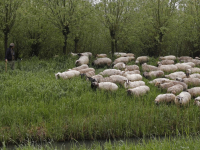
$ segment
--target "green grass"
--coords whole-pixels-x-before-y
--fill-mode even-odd
[[[0,62],[0,111],[0,142],[11,143],[23,143],[28,139],[32,141],[46,141],[51,140],[55,141],[78,140],[114,139],[119,138],[141,137],[181,135],[198,135],[200,130],[200,112],[198,107],[192,105],[192,101],[190,106],[183,108],[179,108],[173,104],[169,105],[162,104],[157,107],[154,103],[155,97],[159,94],[164,92],[149,84],[147,79],[143,79],[152,91],[141,97],[137,97],[127,96],[126,90],[120,86],[119,90],[115,92],[98,91],[93,91],[90,86],[90,82],[84,80],[78,77],[68,80],[56,80],[54,73],[61,72],[74,67],[75,58],[63,57],[46,61],[35,58],[19,62],[15,64],[16,69],[13,71],[9,70],[5,73],[4,62]],[[102,69],[97,69],[96,73],[102,71]],[[150,62],[152,64],[156,59]]]

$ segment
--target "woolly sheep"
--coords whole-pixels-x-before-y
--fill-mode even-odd
[[[190,65],[191,67],[195,67],[195,63],[191,62],[188,62],[184,63],[180,63],[186,65]]]
[[[186,78],[186,74],[184,72],[180,71],[172,73],[168,74],[170,75],[165,75],[166,78],[173,79],[174,80],[178,77],[182,78]]]
[[[163,78],[158,78],[156,79],[155,79],[151,81],[149,81],[150,84],[154,84],[154,85],[158,83],[163,83],[167,81],[169,81],[169,79]]]
[[[115,59],[113,63],[114,65],[120,62],[122,62],[126,64],[127,63],[130,61],[134,60],[136,58],[132,57],[120,57],[116,59]]]
[[[140,56],[139,58],[138,56],[135,62],[136,64],[140,64],[138,63],[142,64],[145,63],[149,61],[149,57],[147,56]]]
[[[159,69],[155,66],[149,65],[145,63],[143,64],[142,65],[142,70],[145,71],[155,71]]]
[[[78,67],[72,68],[72,70],[77,70],[78,71],[84,69],[89,68],[87,64],[84,64]]]
[[[122,71],[121,70],[113,69],[108,69],[104,70],[105,71],[98,73],[101,75],[105,76],[118,75],[122,75]]]
[[[139,70],[139,66],[137,65],[126,65],[125,67],[125,71],[130,71]]]
[[[99,67],[103,67],[106,66],[110,67],[112,63],[112,60],[109,58],[97,58],[97,59],[93,61],[92,65]]]
[[[200,73],[200,68],[194,67],[196,68],[191,68],[191,73]]]
[[[72,55],[70,56],[77,56],[79,54],[75,53],[71,53],[73,52],[69,53]]]
[[[189,65],[180,63],[176,63],[178,64],[174,64],[177,66],[178,70],[185,71],[188,69],[189,69],[193,68]]]
[[[124,82],[128,80],[126,77],[119,75],[111,75],[110,78],[112,78],[114,83],[118,83],[122,85],[123,83],[124,85]]]
[[[185,83],[189,86],[200,86],[200,79],[198,78],[184,78],[183,81]]]
[[[167,91],[168,93],[177,94],[183,91],[183,86],[179,84],[172,86],[167,89]]]
[[[88,56],[82,56],[77,60],[76,60],[75,64],[76,66],[80,66],[84,64],[88,64],[89,63],[89,59]]]
[[[182,92],[177,96],[176,96],[175,100],[175,104],[180,106],[189,104],[190,100],[191,100],[191,96],[190,93],[186,92]]]
[[[180,56],[182,57],[178,57],[177,59],[182,62],[187,62],[192,60],[194,58],[187,56]]]
[[[80,73],[83,74],[91,71],[95,72],[95,69],[93,68],[87,68],[79,70]]]
[[[156,71],[145,72],[144,71],[143,76],[148,79],[151,78],[163,77],[164,76],[164,72],[160,70]]]
[[[132,82],[128,80],[126,80],[124,84],[124,87],[127,88],[135,88],[140,86],[144,86],[145,84],[145,82],[143,81],[136,81]]]
[[[167,83],[171,82],[175,85],[179,84],[183,86],[183,90],[186,91],[188,87],[188,85],[186,83],[178,81],[172,80],[167,81],[165,82]]]
[[[200,107],[200,96],[196,97],[198,98],[195,98],[194,104]]]
[[[112,67],[115,69],[117,69],[124,70],[125,68],[125,64],[122,62],[116,64]]]
[[[174,64],[174,60],[161,60],[163,61],[158,61],[157,65],[158,63],[158,67],[160,64],[163,65],[169,65]]]
[[[101,78],[102,80],[103,76],[101,75],[95,75],[91,77],[88,77],[88,79],[92,82],[99,82]]]
[[[159,94],[155,99],[155,104],[158,104],[163,102],[166,103],[174,102],[174,101],[176,97],[174,94]]]
[[[140,71],[139,70],[135,70],[133,71],[125,71],[123,72],[123,76],[126,76],[128,74],[140,74]]]
[[[93,71],[88,71],[88,72],[80,74],[82,79],[85,75],[86,79],[89,77],[91,77],[95,75],[95,72]]]
[[[174,72],[178,70],[178,67],[175,65],[159,65],[158,68],[158,70],[161,70],[165,72]]]
[[[98,58],[102,58],[107,57],[107,54],[96,54],[97,59]]]
[[[195,59],[200,60],[200,58],[199,57],[195,57]]]
[[[199,73],[195,73],[188,76],[191,78],[199,78],[200,80],[200,74]]]
[[[98,89],[96,88],[103,90],[111,91],[115,91],[118,90],[118,86],[114,83],[108,82],[103,82],[99,83],[95,82],[93,82],[92,81],[91,86],[93,89]]]
[[[84,52],[82,53],[78,53],[79,56],[85,56],[92,57],[92,53],[90,52]]]
[[[120,52],[114,52],[114,56],[119,57],[125,57],[126,55],[126,53]]]
[[[61,73],[59,72],[56,74],[55,75],[56,79],[60,78],[60,77],[64,79],[67,79],[80,75],[80,72],[75,70],[69,70],[71,71],[66,71]]]
[[[194,66],[200,66],[200,60],[194,59],[192,59],[191,62],[192,62],[196,65]]]
[[[176,60],[176,56],[172,55],[168,55],[170,56],[159,57],[159,60]]]
[[[184,91],[187,90],[188,87],[186,83],[172,80],[168,80],[170,81],[166,81],[163,83],[156,82],[158,83],[154,84],[162,89],[167,89],[175,85],[179,84],[183,86],[183,89]]]
[[[128,80],[133,81],[138,81],[142,80],[142,76],[139,74],[128,74],[125,76]]]
[[[129,89],[128,88],[127,93],[128,95],[139,96],[143,95],[150,91],[150,88],[148,86],[144,85],[145,86],[140,86],[135,88]]]
[[[200,96],[200,87],[194,87],[192,88],[187,90],[187,92],[189,92],[193,98],[194,97]]]

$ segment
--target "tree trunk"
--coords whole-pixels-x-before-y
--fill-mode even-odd
[[[75,51],[73,52],[77,53],[77,51],[79,39],[78,37],[75,37],[74,41],[75,43]]]
[[[115,52],[118,52],[117,41],[116,39],[115,42]]]
[[[63,30],[64,40],[63,53],[65,56],[66,54],[67,48],[67,44],[68,34],[70,33],[69,28],[69,26],[67,25],[65,26],[64,26]]]
[[[6,53],[8,40],[8,32],[5,31],[4,34],[4,43],[5,55]]]
[[[111,42],[111,51],[112,55],[111,55],[113,59],[115,47],[115,31],[114,30],[110,30]]]

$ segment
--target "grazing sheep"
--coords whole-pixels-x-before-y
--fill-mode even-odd
[[[82,53],[78,53],[79,56],[85,56],[92,57],[92,53],[90,52],[84,52]]]
[[[167,91],[168,93],[177,94],[183,91],[183,86],[179,84],[172,86],[167,89]]]
[[[89,59],[88,56],[82,56],[77,60],[76,60],[75,64],[76,66],[80,66],[84,64],[88,64],[89,63]]]
[[[145,63],[143,64],[142,65],[142,70],[145,71],[155,71],[159,69],[155,66],[149,65]]]
[[[112,63],[112,60],[109,58],[97,58],[97,59],[93,61],[92,65],[96,66],[97,67],[102,67],[106,66],[110,67]]]
[[[170,81],[166,81],[166,83],[170,83],[170,82],[174,84],[175,85],[179,84],[183,86],[183,90],[186,91],[188,87],[188,85],[182,81],[168,80]]]
[[[191,67],[195,67],[195,63],[191,62],[185,62],[187,63],[182,63],[180,64],[186,65],[190,65]]]
[[[80,74],[81,76],[82,79],[85,75],[86,79],[89,77],[91,77],[95,75],[95,72],[94,71],[90,71],[85,73]]]
[[[127,54],[122,52],[114,52],[114,56],[119,57],[126,57]]]
[[[199,73],[195,73],[188,76],[191,78],[199,78],[200,80],[200,74]]]
[[[180,71],[172,73],[168,74],[170,75],[165,75],[165,77],[171,79],[175,80],[177,77],[182,78],[186,78],[186,74],[184,72]]]
[[[158,68],[158,70],[161,70],[165,72],[174,72],[178,70],[178,67],[175,65],[159,65]]]
[[[196,68],[191,68],[191,73],[200,73],[200,68],[194,67]]]
[[[113,83],[118,83],[122,85],[124,84],[124,82],[128,80],[126,77],[119,75],[112,75],[109,77],[113,79]]]
[[[78,67],[73,68],[70,70],[77,70],[78,71],[84,69],[89,68],[87,64],[84,64]]]
[[[95,69],[93,68],[87,68],[79,70],[80,73],[83,74],[91,71],[95,72]]]
[[[110,82],[114,83],[114,79],[110,77],[105,77],[103,78],[99,78],[98,82],[100,83],[101,82]]]
[[[195,98],[194,104],[200,107],[200,96],[196,97],[198,98]]]
[[[200,60],[194,59],[192,59],[191,62],[192,62],[196,65],[194,66],[200,66]]]
[[[159,94],[155,99],[155,104],[163,103],[167,103],[174,102],[174,101],[176,97],[174,94]]]
[[[105,71],[98,73],[101,75],[105,76],[118,75],[122,75],[122,71],[121,70],[113,69],[108,69],[104,70]]]
[[[161,83],[163,84],[159,83],[156,83],[155,86],[157,86],[159,88],[163,89],[167,89],[175,85],[174,84],[173,82],[168,82],[166,83]]]
[[[135,70],[133,71],[127,71],[123,72],[123,76],[126,76],[128,74],[140,74],[140,71],[139,70]]]
[[[55,74],[56,79],[60,78],[60,77],[64,79],[69,79],[74,77],[80,75],[80,72],[75,70],[69,70],[71,71],[66,71],[61,73],[59,72]]]
[[[161,84],[167,81],[169,81],[169,79],[163,78],[159,78],[155,79],[149,82],[150,84],[154,84],[155,85],[159,83]]]
[[[186,76],[188,79],[191,73],[191,69],[187,69],[186,72]]]
[[[122,62],[126,64],[127,63],[130,61],[134,60],[136,58],[132,57],[120,57],[116,59],[115,59],[113,63],[114,65],[120,62]]]
[[[140,56],[139,58],[138,56],[135,62],[136,64],[140,64],[138,63],[142,64],[145,63],[149,61],[149,57],[147,56]]]
[[[144,71],[143,76],[148,79],[153,78],[163,77],[164,76],[164,72],[160,70],[156,71],[145,72]]]
[[[128,88],[127,93],[128,95],[139,96],[143,95],[150,91],[150,88],[148,86],[144,85],[145,86],[140,86],[135,88],[129,89]]]
[[[182,92],[177,96],[176,96],[175,100],[175,104],[180,106],[189,104],[190,100],[191,100],[191,96],[190,93],[186,92]]]
[[[76,53],[71,53],[73,52],[69,53],[72,55],[70,56],[78,56],[78,54]]]
[[[187,62],[192,60],[194,58],[187,56],[180,56],[182,57],[178,57],[177,59],[182,62]]]
[[[172,55],[168,55],[170,56],[159,57],[159,60],[176,60],[176,56]]]
[[[198,78],[184,78],[183,81],[185,83],[189,86],[200,86],[200,79]]]
[[[195,57],[195,59],[200,60],[200,58],[199,57]]]
[[[188,69],[189,69],[193,68],[189,65],[185,64],[177,63],[178,64],[174,64],[177,66],[178,70],[185,71]]]
[[[91,77],[88,77],[89,81],[94,82],[99,82],[101,78],[102,80],[103,76],[101,75],[95,75]]]
[[[103,58],[107,57],[107,54],[96,54],[96,57],[99,58]]]
[[[125,76],[128,80],[133,81],[141,81],[142,80],[142,76],[139,74],[128,74]]]
[[[134,54],[132,53],[126,53],[126,57],[134,57]]]
[[[161,60],[163,61],[158,61],[157,65],[158,63],[158,67],[160,64],[163,65],[169,65],[174,64],[174,60]]]
[[[117,69],[124,70],[125,68],[125,64],[122,62],[116,64],[112,67],[115,69]]]
[[[96,88],[103,90],[111,91],[115,91],[118,90],[118,86],[114,83],[110,82],[103,82],[99,83],[95,82],[93,82],[92,81],[91,86],[93,89],[98,89]]]
[[[125,67],[125,71],[130,71],[139,70],[139,66],[137,65],[126,65]]]
[[[193,98],[194,97],[200,96],[200,87],[194,87],[192,88],[187,90],[187,92],[189,92]]]
[[[144,86],[145,84],[145,82],[143,81],[136,81],[132,82],[128,80],[126,80],[124,84],[124,87],[127,88],[135,88],[140,86]]]

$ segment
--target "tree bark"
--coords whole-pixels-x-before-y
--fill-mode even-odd
[[[75,43],[75,53],[77,53],[77,51],[79,39],[78,37],[75,37],[74,41]]]
[[[113,59],[115,47],[115,31],[114,30],[110,30],[111,42],[111,51],[112,55],[111,55]]]
[[[69,26],[67,25],[65,26],[64,26],[63,30],[64,40],[63,53],[65,56],[66,54],[67,48],[67,44],[68,34],[70,33],[69,28]]]

